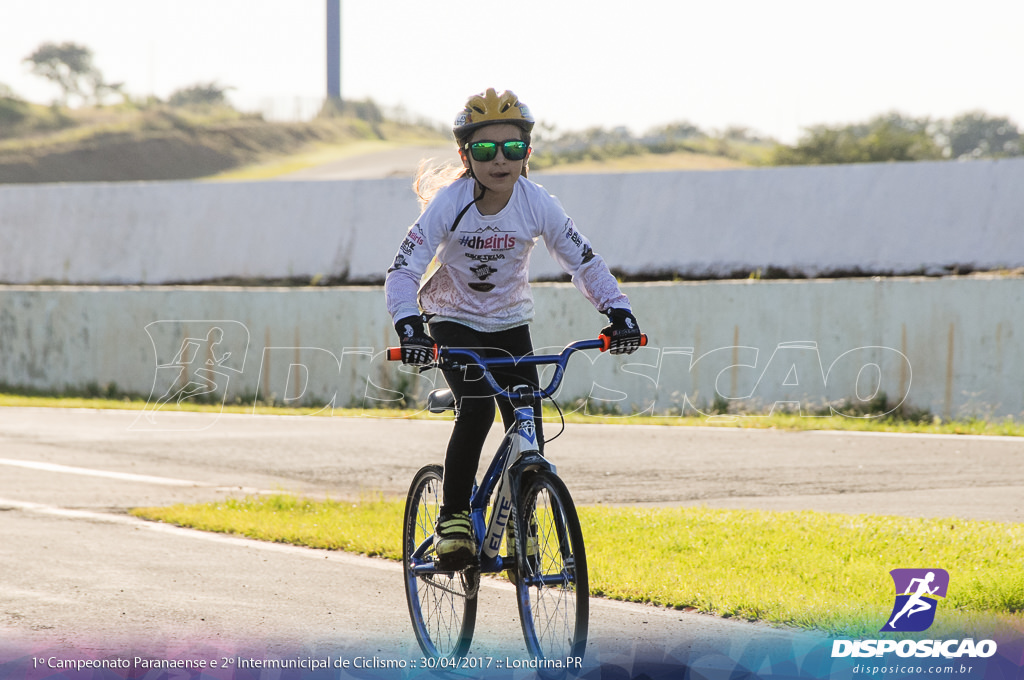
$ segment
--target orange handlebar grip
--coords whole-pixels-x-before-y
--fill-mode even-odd
[[[388,347],[386,350],[386,359],[390,361],[400,361],[402,358],[402,347]],[[440,354],[440,347],[435,344],[432,349],[432,358],[434,362],[438,361]]]
[[[599,349],[602,352],[608,351],[611,342],[611,338],[607,335],[601,334],[598,338],[603,342],[603,346]],[[640,346],[646,346],[648,343],[648,336],[645,334],[641,334],[640,341]]]

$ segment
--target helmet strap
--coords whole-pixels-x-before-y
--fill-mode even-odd
[[[486,186],[478,182],[474,179],[475,186],[479,186],[481,190],[479,194],[459,212],[450,229],[450,233],[454,232],[468,210],[480,200],[482,199],[486,190]]]

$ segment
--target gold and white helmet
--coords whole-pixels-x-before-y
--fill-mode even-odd
[[[460,143],[475,130],[486,125],[498,123],[509,123],[521,127],[529,136],[534,126],[535,121],[528,107],[511,91],[505,91],[499,94],[492,88],[488,88],[484,93],[473,95],[467,101],[463,110],[457,114],[453,127],[453,134]]]

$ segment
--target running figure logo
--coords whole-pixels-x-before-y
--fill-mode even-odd
[[[218,347],[223,342],[224,332],[219,326],[211,329],[204,338],[185,338],[176,356],[167,364],[157,366],[158,370],[164,368],[177,368],[179,378],[189,375],[186,383],[177,382],[171,385],[165,393],[154,403],[154,410],[159,410],[163,405],[173,401],[179,405],[187,399],[213,393],[218,387],[217,378],[226,375],[216,369],[221,368],[231,356],[231,351],[218,352]],[[205,353],[200,352],[204,347],[209,351]]]
[[[155,361],[154,383],[146,407],[131,429],[171,430],[184,429],[204,429],[212,424],[220,413],[220,409],[184,421],[165,414],[179,410],[183,404],[200,400],[212,405],[223,407],[231,379],[242,375],[249,342],[249,330],[240,322],[228,320],[212,321],[161,320],[149,324],[144,328],[153,346]]]
[[[895,603],[886,625],[882,627],[881,632],[920,632],[928,629],[934,621],[939,596],[946,597],[949,583],[949,573],[942,569],[932,568],[930,569],[894,569],[890,573],[893,579],[896,591]]]

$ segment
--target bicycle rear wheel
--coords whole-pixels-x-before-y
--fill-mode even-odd
[[[430,465],[419,470],[412,483],[406,502],[403,532],[403,565],[408,606],[417,641],[425,654],[438,657],[462,657],[468,651],[475,627],[479,574],[471,571],[441,572],[434,570],[436,556],[433,546],[433,537],[437,518],[441,505],[443,468],[437,465]]]
[[[589,617],[589,589],[587,565],[581,527],[573,502],[563,482],[549,471],[538,471],[527,480],[518,505],[518,521],[516,532],[517,595],[522,628],[529,651],[537,658],[566,660],[571,657],[582,657],[586,646]]]

